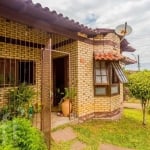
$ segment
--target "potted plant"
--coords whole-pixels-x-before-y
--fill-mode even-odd
[[[65,95],[60,102],[61,106],[61,109],[64,116],[69,116],[69,115],[72,110],[72,101],[75,99],[76,93],[74,88],[65,88]]]

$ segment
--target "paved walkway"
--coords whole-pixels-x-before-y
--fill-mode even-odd
[[[124,108],[130,108],[133,109],[131,108],[136,109],[142,109],[141,104],[142,103],[130,103],[124,102],[123,104]]]
[[[72,128],[70,127],[66,127],[65,129],[61,129],[54,132],[52,132],[51,136],[53,140],[57,143],[62,142],[64,142],[75,139],[77,137]]]
[[[69,123],[70,121],[68,117],[58,116],[57,117],[57,112],[52,112],[51,115],[51,127],[52,129],[57,127],[61,125]]]
[[[52,132],[51,136],[53,140],[57,143],[62,142],[70,141],[75,139],[75,140],[72,145],[71,144],[70,150],[82,150],[86,148],[86,144],[81,142],[75,138],[77,138],[77,135],[76,135],[71,127],[66,127],[65,129],[61,129],[54,132]]]
[[[87,146],[86,144],[82,142],[77,139],[77,135],[76,135],[71,127],[67,127],[64,129],[60,129],[56,131],[52,132],[51,137],[52,135],[52,138],[56,143],[69,141],[74,140],[74,141],[71,146],[70,149],[71,150],[85,150]],[[120,147],[109,144],[100,144],[99,148],[97,149],[100,150],[130,150],[132,149],[124,148]]]
[[[101,144],[99,148],[99,150],[132,150],[130,149],[121,147],[115,146],[111,144]]]

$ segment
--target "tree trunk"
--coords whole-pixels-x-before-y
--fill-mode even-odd
[[[142,99],[142,106],[143,118],[143,125],[146,125],[146,100]]]

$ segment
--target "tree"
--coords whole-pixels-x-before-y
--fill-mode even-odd
[[[141,100],[142,109],[143,115],[143,125],[147,124],[146,123],[146,119],[145,116],[146,112],[146,108],[149,104],[150,96],[150,71],[141,71],[139,72],[134,73],[130,75],[129,76],[129,84],[128,82],[129,89],[133,96],[136,97],[136,98]]]

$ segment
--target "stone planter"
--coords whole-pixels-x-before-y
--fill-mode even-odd
[[[72,109],[72,105],[69,99],[65,99],[62,103],[61,106],[62,112],[65,117],[69,116],[70,113]]]

